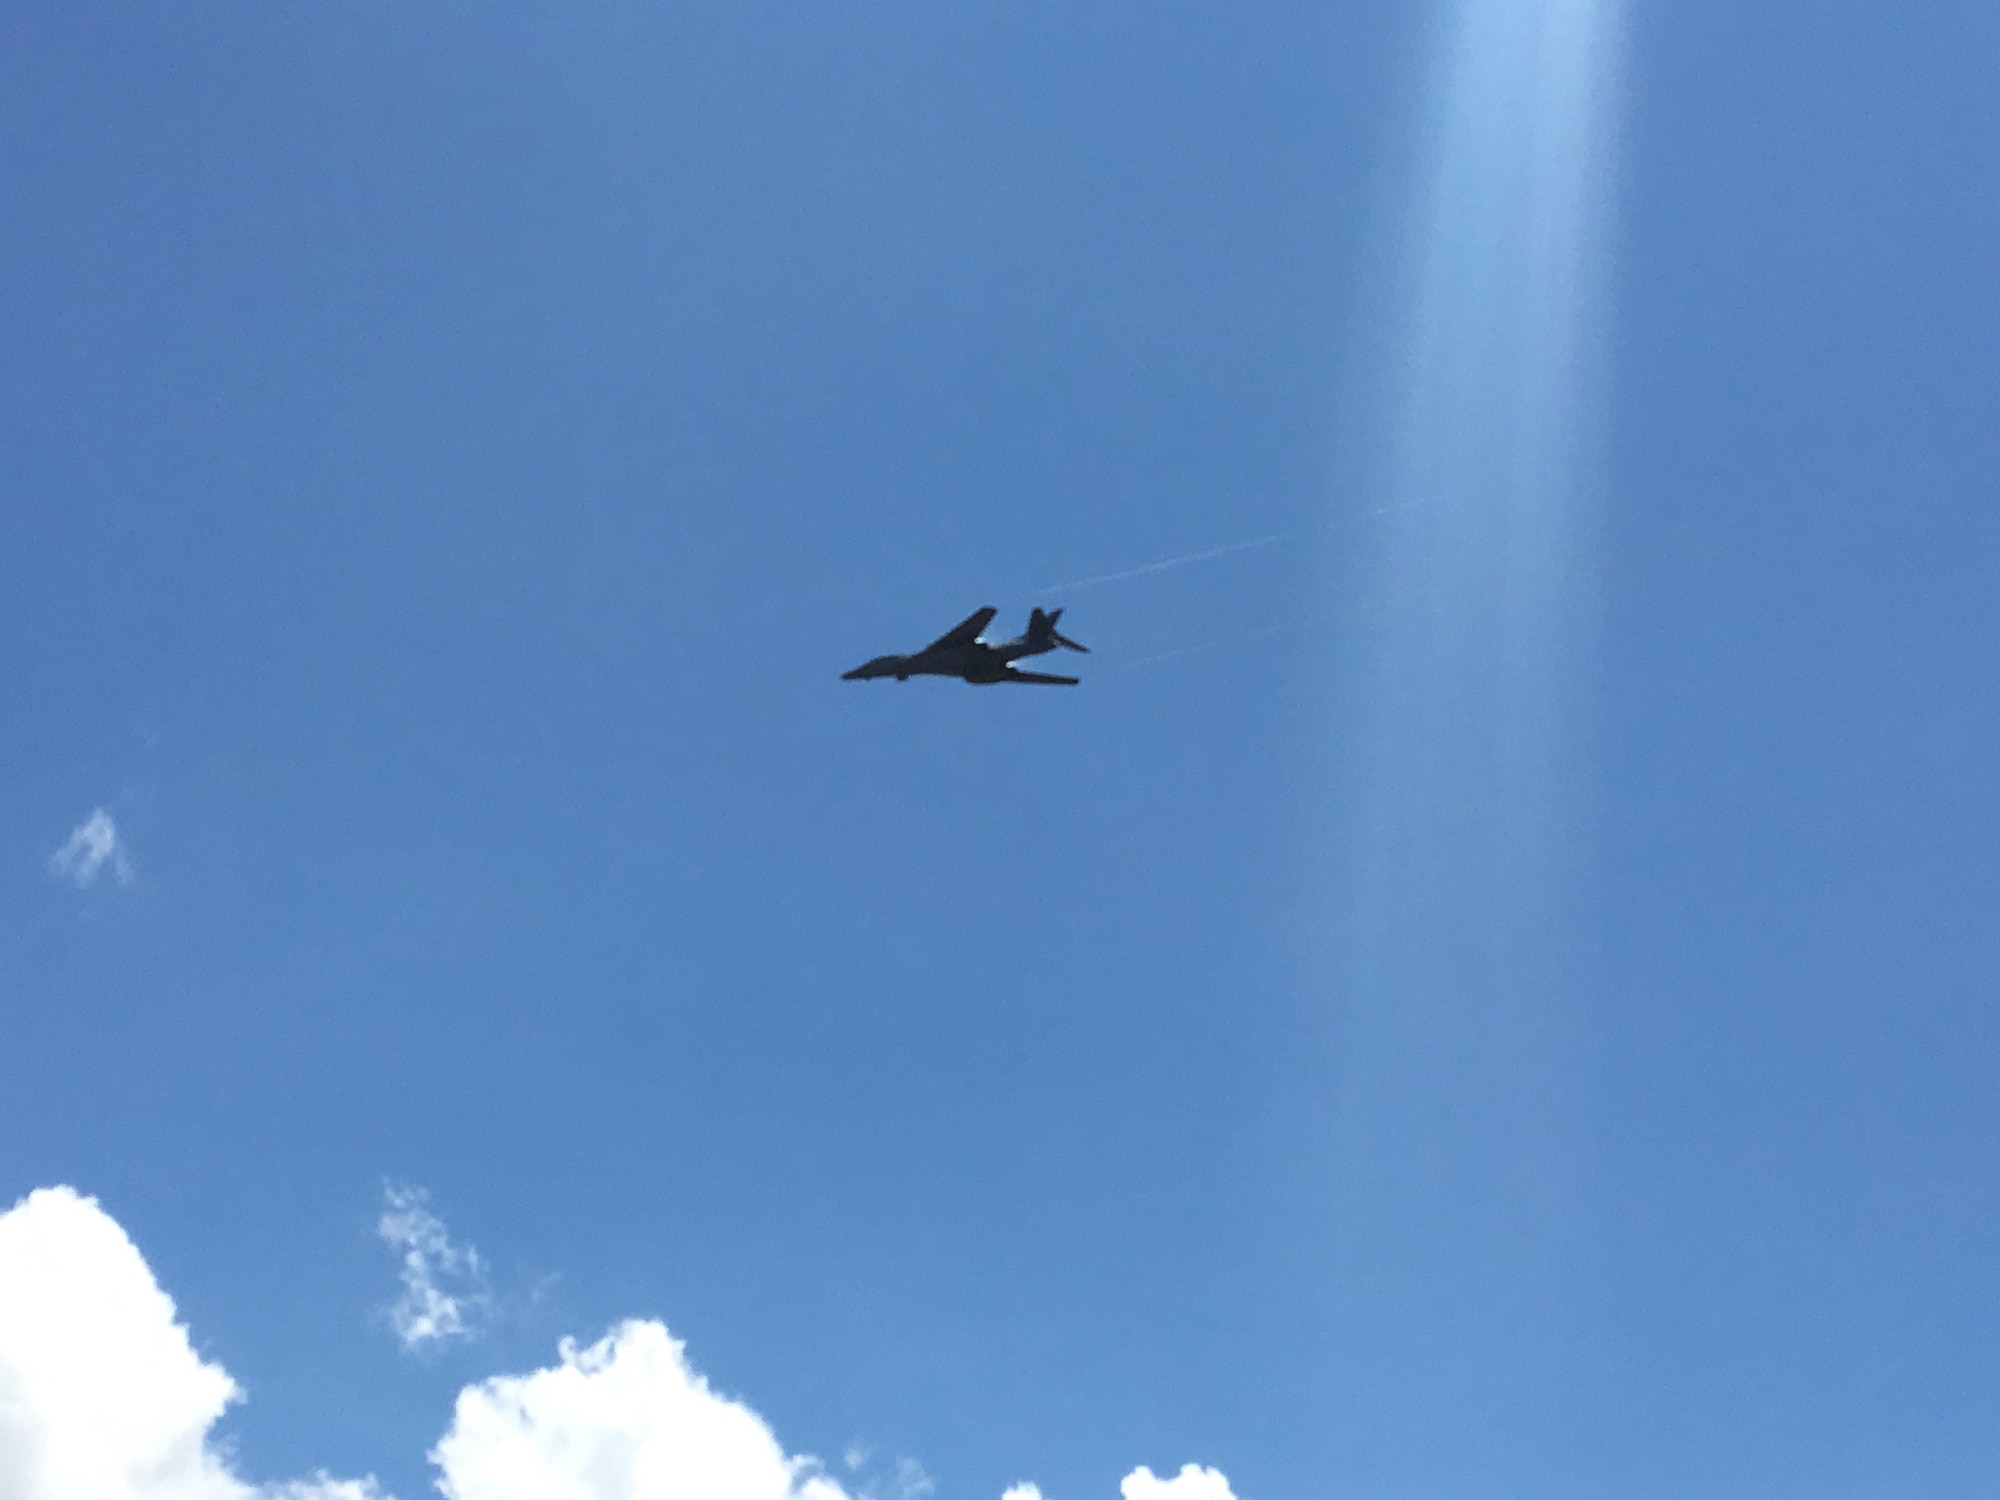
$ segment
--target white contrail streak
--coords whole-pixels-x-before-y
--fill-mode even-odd
[[[1036,597],[1132,580],[1234,555],[1319,535],[1362,521],[1420,507],[1423,501],[1377,507],[1336,520],[1319,523],[1312,526],[1265,534],[1115,571],[1046,586],[1035,591]]]
[[[1315,534],[1326,528],[1318,526],[1286,532],[1273,533],[1116,571],[1050,585],[1037,591],[1039,596],[1131,580],[1234,554],[1256,550]]]
[[[1107,661],[1106,668],[1119,670],[1173,660],[1231,646],[1241,645],[1305,631],[1328,624],[1325,619],[1290,619],[1234,634],[1158,651],[1136,657]]]

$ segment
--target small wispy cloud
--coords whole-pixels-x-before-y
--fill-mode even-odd
[[[379,1237],[401,1257],[402,1296],[387,1310],[391,1325],[406,1352],[415,1352],[453,1340],[473,1337],[492,1304],[485,1265],[474,1247],[453,1242],[442,1219],[430,1208],[428,1193],[423,1188],[390,1182],[384,1186],[384,1209],[376,1224]]]
[[[936,1492],[936,1484],[917,1460],[903,1456],[897,1460],[889,1472],[866,1480],[862,1486],[860,1500],[928,1500]]]
[[[130,885],[135,877],[135,870],[127,848],[110,813],[101,806],[73,830],[64,844],[49,860],[49,871],[55,878],[66,881],[80,889],[90,887],[108,870],[118,885]]]
[[[858,1488],[856,1500],[926,1500],[936,1492],[936,1483],[918,1460],[902,1456],[890,1464],[877,1464],[875,1450],[871,1445],[857,1440],[849,1443],[843,1451],[842,1459]]]

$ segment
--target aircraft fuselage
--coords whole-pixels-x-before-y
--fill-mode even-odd
[[[1033,652],[1020,643],[1013,642],[997,645],[977,641],[964,645],[907,655],[891,655],[879,657],[843,675],[846,680],[861,680],[892,676],[902,681],[917,675],[933,675],[959,678],[975,684],[987,684],[1006,680],[1009,663]]]
[[[1056,627],[1062,611],[1032,610],[1027,634],[1005,642],[987,642],[980,634],[998,611],[986,606],[917,653],[880,656],[842,675],[844,680],[866,680],[892,677],[901,682],[918,675],[951,676],[978,686],[1002,682],[1077,685],[1077,677],[1019,671],[1011,664],[1023,657],[1045,654],[1059,646],[1078,652],[1088,649],[1061,635]]]

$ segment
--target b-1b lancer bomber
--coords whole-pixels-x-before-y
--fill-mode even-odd
[[[892,677],[901,682],[918,675],[952,676],[977,685],[1008,682],[1030,684],[1077,685],[1077,677],[1020,670],[1012,664],[1020,658],[1046,653],[1060,647],[1083,653],[1089,649],[1060,634],[1056,627],[1063,610],[1033,609],[1024,635],[1001,643],[989,643],[979,637],[999,611],[986,606],[913,655],[882,655],[842,675],[844,681]]]

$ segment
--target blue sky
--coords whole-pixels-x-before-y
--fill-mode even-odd
[[[1542,1050],[1561,1108],[1525,1112],[1519,1036],[1452,1026],[1448,1066],[1376,1068],[1350,944],[1366,801],[1372,653],[1409,622],[1378,564],[1397,536],[1374,427],[1398,378],[1399,213],[1421,172],[1427,36],[1410,6],[931,6],[22,7],[0,23],[0,639],[0,1201],[60,1182],[99,1197],[248,1401],[224,1421],[247,1477],[372,1473],[408,1500],[465,1384],[539,1366],[629,1317],[659,1318],[795,1452],[909,1455],[951,1496],[1109,1496],[1133,1466],[1217,1465],[1242,1496],[1985,1494],[2000,1467],[2000,1100],[1996,624],[2000,17],[1971,3],[1635,6],[1616,146],[1598,449],[1576,501],[1594,603],[1575,620],[1577,761],[1566,765],[1566,1001]],[[991,602],[1009,625],[1034,602],[1066,604],[1085,686],[1036,694],[837,680]],[[477,1337],[411,1357],[388,1325],[397,1266],[374,1232],[386,1181],[414,1184],[487,1263],[495,1305]],[[134,878],[58,879],[48,861],[98,807],[116,821]],[[1347,1274],[1359,1219],[1402,1269],[1387,1301]],[[1288,540],[1066,593],[1050,587],[1282,532]],[[1555,1181],[1555,1219],[1522,1194],[1526,1161]],[[1397,690],[1412,724],[1442,688],[1420,674]],[[1486,1133],[1397,1134],[1449,1115]]]

